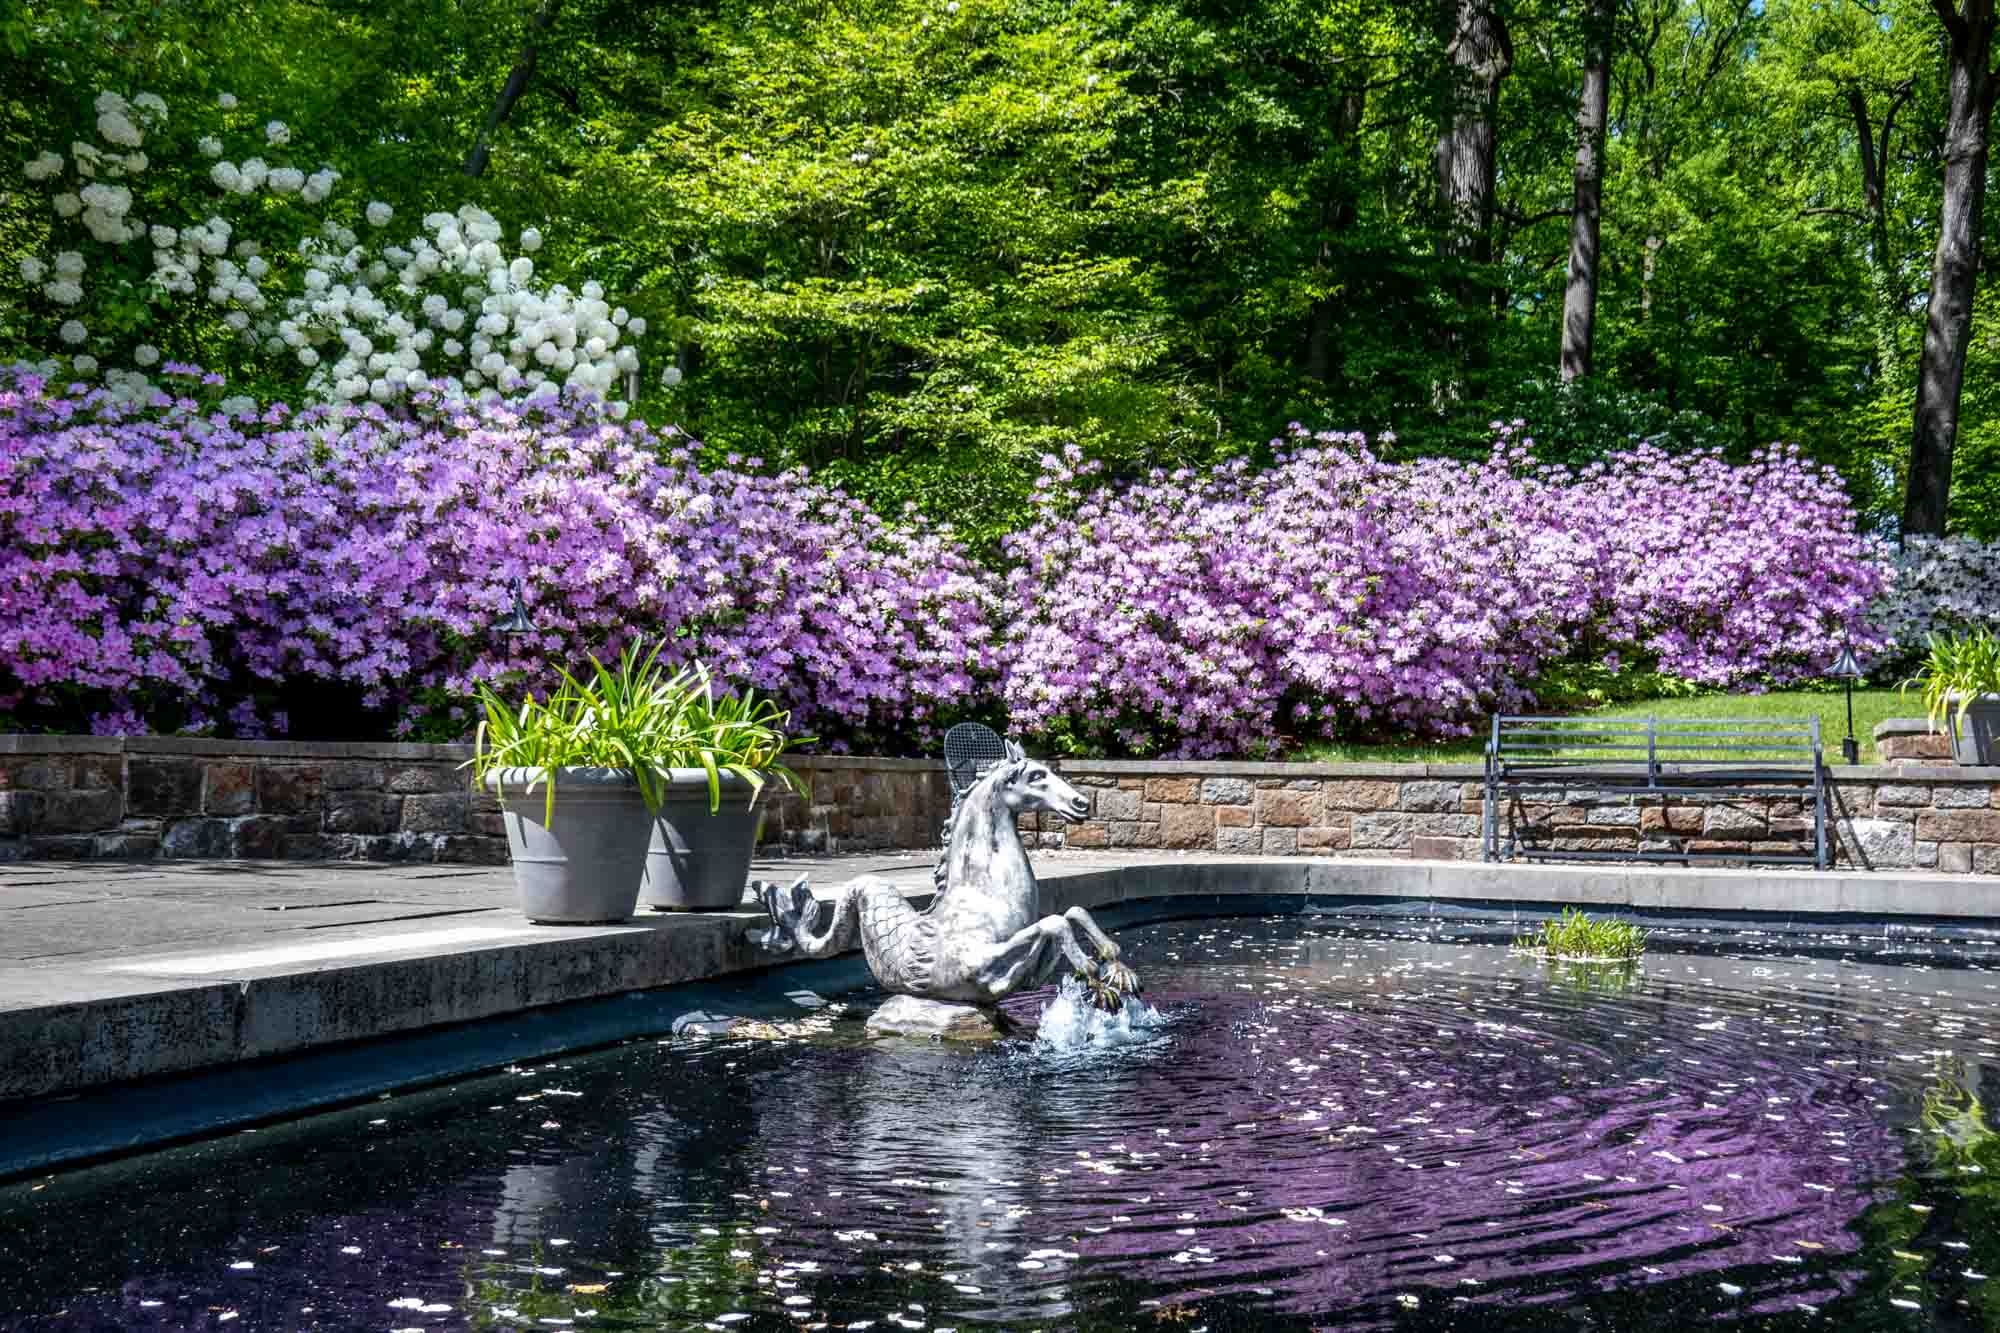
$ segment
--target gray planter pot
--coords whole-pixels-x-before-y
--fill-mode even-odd
[[[654,819],[640,896],[640,903],[655,910],[724,910],[738,906],[746,889],[758,820],[749,783],[733,775],[722,774],[720,808],[712,815],[706,772],[699,769],[673,769],[673,780]]]
[[[1958,716],[1958,705],[1955,700],[1951,712],[1951,728],[1955,757],[1961,765],[2000,765],[2000,694],[1982,694],[1974,700],[1962,724]]]
[[[530,921],[552,924],[586,924],[622,921],[634,915],[652,822],[635,782],[625,769],[562,768],[555,770],[554,814],[545,820],[544,769],[505,769],[489,775],[486,784],[500,795],[521,909]]]

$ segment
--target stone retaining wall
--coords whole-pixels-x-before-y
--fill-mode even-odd
[[[459,746],[214,741],[193,739],[0,736],[0,859],[296,858],[505,863],[507,853],[498,806],[459,771],[469,751]],[[1477,765],[1072,761],[1058,767],[1092,799],[1091,815],[1075,826],[1030,818],[1025,829],[1036,846],[1477,860],[1484,800]],[[2000,770],[1908,761],[1831,770],[1837,865],[1857,869],[2000,873]],[[765,846],[810,853],[934,848],[950,806],[948,784],[937,762],[827,756],[794,761],[810,792],[775,796],[765,809]],[[1810,822],[1796,791],[1775,791],[1767,799],[1661,804],[1600,797],[1502,811],[1502,835],[1515,820],[1543,847],[1614,854],[1639,848],[1732,854],[1756,848],[1809,851]],[[1881,738],[1917,754],[1937,745],[1905,729]]]

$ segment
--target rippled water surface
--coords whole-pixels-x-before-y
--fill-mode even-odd
[[[929,1329],[1677,1329],[1691,1324],[1842,1329],[2000,1329],[2000,1144],[1982,1108],[2000,1097],[2000,972],[1980,954],[1882,956],[1857,939],[1802,956],[1800,940],[1739,936],[1657,943],[1638,973],[1570,972],[1431,929],[1365,933],[1312,917],[1153,925],[1121,936],[1166,1023],[1147,1041],[1064,1053],[1022,1038],[982,1051],[860,1038],[865,993],[784,1032],[647,1040],[278,1127],[0,1189],[0,1326],[19,1328],[534,1328]],[[1032,1023],[1047,993],[1011,1007]]]

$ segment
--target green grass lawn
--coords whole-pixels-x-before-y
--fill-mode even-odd
[[[1590,712],[1589,716],[1606,719],[1643,719],[1650,715],[1666,719],[1726,719],[1751,720],[1819,716],[1824,754],[1829,763],[1841,763],[1840,741],[1846,734],[1845,695],[1840,691],[1786,691],[1757,695],[1720,695],[1623,703]],[[1403,742],[1372,745],[1340,742],[1313,742],[1284,758],[1303,761],[1481,763],[1486,736],[1483,730],[1479,737],[1447,742]],[[1918,696],[1883,688],[1854,691],[1854,732],[1860,743],[1860,761],[1866,763],[1877,762],[1872,739],[1873,725],[1887,717],[1923,715]]]

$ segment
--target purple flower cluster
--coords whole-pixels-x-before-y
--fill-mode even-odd
[[[317,678],[359,686],[368,705],[399,708],[406,733],[426,710],[462,700],[472,680],[518,670],[531,683],[546,680],[546,662],[614,652],[634,636],[671,634],[669,658],[705,660],[719,675],[776,694],[800,726],[836,736],[927,732],[936,709],[993,692],[1000,666],[994,582],[954,546],[949,530],[885,522],[860,503],[797,474],[759,475],[756,459],[705,468],[686,436],[610,421],[575,400],[443,404],[418,417],[369,405],[231,412],[211,406],[220,390],[191,367],[174,366],[168,391],[135,405],[82,385],[49,384],[22,370],[0,374],[0,711],[63,688],[100,702],[99,726],[128,730],[160,699],[228,723],[239,734],[255,725],[242,700],[280,681]],[[540,632],[506,639],[488,632],[519,578]]]
[[[1269,470],[1231,464],[1210,475],[1159,473],[1125,488],[1094,484],[1079,454],[1045,457],[1040,518],[1008,541],[1016,630],[1004,692],[1013,728],[1093,747],[1199,757],[1279,749],[1286,738],[1398,732],[1461,733],[1483,710],[1526,707],[1542,667],[1573,656],[1652,658],[1663,671],[1712,685],[1760,687],[1813,675],[1833,657],[1848,626],[1862,647],[1873,640],[1857,623],[1884,581],[1836,474],[1776,447],[1737,467],[1712,454],[1673,455],[1645,446],[1577,471],[1534,464],[1531,440],[1497,422],[1495,447],[1483,464],[1383,461],[1360,436],[1293,430]]]

